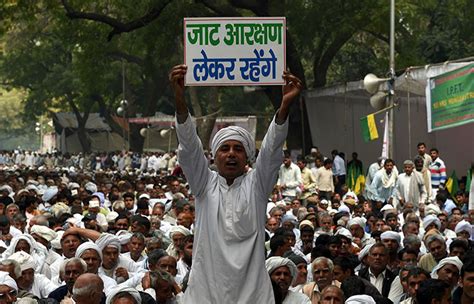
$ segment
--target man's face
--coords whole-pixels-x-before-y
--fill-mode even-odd
[[[62,241],[62,250],[65,257],[70,258],[74,257],[77,249],[80,244],[80,240],[78,236],[76,235],[67,235]]]
[[[323,231],[329,232],[331,229],[332,222],[332,218],[327,216],[325,216],[320,219],[320,226]]]
[[[384,245],[388,248],[391,253],[397,252],[399,245],[397,241],[392,239],[386,239],[384,240],[383,241]]]
[[[428,279],[424,274],[420,274],[417,276],[412,276],[408,278],[408,292],[411,297],[416,297],[416,293],[422,281],[424,281]]]
[[[341,244],[337,243],[331,243],[333,244],[329,244],[328,248],[331,253],[332,258],[333,257],[335,257],[339,256],[341,249]]]
[[[128,210],[129,210],[133,209],[134,205],[134,199],[131,197],[125,197],[124,200],[125,205]]]
[[[172,241],[175,247],[178,248],[179,248],[185,236],[181,233],[179,232],[175,232],[172,236]]]
[[[84,273],[81,263],[74,262],[72,263],[68,263],[65,268],[64,275],[64,280],[67,286],[69,291],[72,291],[72,289],[76,280],[80,275]]]
[[[373,272],[380,272],[384,270],[385,269],[388,262],[388,255],[384,249],[383,247],[375,247],[373,248],[372,248],[368,256],[368,262],[370,266],[371,269],[373,269]]]
[[[441,225],[440,231],[442,232],[446,229],[448,221],[447,222],[447,218],[445,214],[442,214],[438,215],[438,217],[439,221],[440,219]]]
[[[192,261],[192,260],[193,242],[188,241],[185,245],[183,249],[183,259],[189,266]]]
[[[301,206],[301,202],[297,199],[296,199],[292,201],[291,204],[291,208],[295,210],[298,210]]]
[[[342,282],[351,275],[350,271],[344,271],[339,265],[335,265],[333,271],[334,279],[340,281],[338,282]]]
[[[411,175],[413,171],[414,168],[413,165],[409,164],[408,165],[404,165],[404,171],[407,175]]]
[[[177,273],[177,262],[175,258],[171,256],[165,256],[160,259],[157,264],[158,268],[168,273],[174,277]]]
[[[7,304],[16,302],[17,298],[17,291],[14,289],[6,285],[2,285],[4,284],[0,285],[0,304]]]
[[[30,253],[30,247],[29,243],[25,240],[19,240],[15,248],[15,252],[22,251],[27,252],[25,253]]]
[[[178,192],[179,192],[180,186],[180,185],[179,181],[172,181],[170,184],[170,191],[174,194]]]
[[[387,219],[387,225],[388,225],[393,228],[397,227],[398,225],[398,218],[396,217],[389,217],[391,218]]]
[[[30,268],[29,269],[23,270],[20,278],[17,278],[17,282],[18,286],[20,289],[29,290],[33,284],[34,282],[34,269]]]
[[[328,263],[325,261],[321,261],[313,265],[313,278],[316,283],[318,286],[319,290],[321,290],[332,283],[333,279],[333,272],[331,272]]]
[[[136,260],[140,257],[142,253],[145,248],[145,244],[144,240],[141,239],[136,237],[132,237],[128,245],[128,247],[130,251],[131,257],[135,260]]]
[[[465,293],[469,298],[474,299],[474,272],[465,272],[463,278],[461,278],[460,282],[461,287],[463,287],[463,293]]]
[[[435,151],[430,151],[430,155],[433,162],[434,161],[438,158],[438,153]]]
[[[465,253],[465,249],[462,247],[453,247],[449,254],[451,256],[456,256],[461,260],[463,260],[466,252]]]
[[[290,167],[291,163],[292,162],[290,157],[284,157],[283,162],[283,163],[287,168]]]
[[[281,221],[283,212],[282,211],[278,209],[279,210],[274,211],[272,215],[272,217],[273,217],[278,220],[279,224]]]
[[[353,225],[351,226],[350,227],[350,231],[353,237],[362,238],[364,236],[364,232],[362,227],[358,225]]]
[[[307,264],[305,263],[301,263],[295,266],[297,266],[297,276],[296,280],[297,282],[301,282],[301,284],[305,284],[307,281]]]
[[[135,222],[132,222],[130,229],[132,233],[140,232],[141,233],[145,235],[149,232],[147,230],[146,232],[146,227],[142,225],[140,225],[138,221],[133,221]]]
[[[103,261],[102,266],[106,269],[111,269],[115,267],[118,264],[119,252],[118,248],[107,246],[107,247],[103,249]]]
[[[287,266],[283,266],[276,268],[271,274],[271,280],[277,284],[279,286],[283,293],[287,292],[291,284],[292,278],[290,271]]]
[[[426,149],[425,145],[419,145],[417,148],[418,154],[422,156],[424,156]]]
[[[90,273],[97,274],[99,268],[102,261],[101,260],[99,255],[95,250],[89,249],[90,250],[85,250],[81,257],[86,263],[87,265],[87,272]]]
[[[392,162],[385,162],[384,167],[385,170],[387,174],[391,174],[392,171],[394,166]]]
[[[313,243],[314,235],[315,234],[310,231],[302,231],[301,234],[300,238],[303,244],[307,244],[308,243],[312,244]]]
[[[343,304],[344,300],[342,291],[337,289],[338,288],[334,286],[333,288],[329,288],[325,289],[321,295],[321,297],[320,304]]]
[[[411,253],[404,253],[402,256],[401,266],[406,266],[411,265],[416,266],[417,264],[417,257],[415,254]]]
[[[272,233],[279,227],[279,223],[277,219],[273,217],[272,217],[267,220],[266,228]]]
[[[301,170],[305,167],[305,163],[302,161],[297,161],[297,165]]]
[[[417,171],[421,172],[423,168],[424,162],[423,164],[423,160],[417,160],[419,159],[415,160],[415,167]]]
[[[455,265],[451,264],[447,264],[440,269],[439,269],[437,273],[438,275],[438,279],[445,281],[449,286],[453,287],[457,284],[459,277],[459,271],[457,267]]]
[[[115,227],[117,231],[122,230],[128,230],[128,219],[124,218],[125,219],[120,219],[115,222]]]
[[[432,241],[429,245],[429,250],[430,252],[433,256],[436,261],[440,261],[442,259],[446,256],[446,247],[445,243],[438,240],[434,240],[436,241]]]
[[[180,225],[185,227],[189,229],[193,223],[193,220],[191,215],[187,213],[181,212],[177,217],[177,225]]]
[[[15,214],[16,215],[19,212],[17,208],[15,207],[11,207],[6,210],[6,214],[11,220]]]
[[[217,151],[215,157],[215,163],[217,167],[219,174],[225,178],[229,182],[242,175],[245,173],[245,168],[247,161],[247,157],[245,149],[242,143],[238,141],[234,140],[228,140],[221,145]]]

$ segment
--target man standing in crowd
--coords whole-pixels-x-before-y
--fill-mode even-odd
[[[397,183],[394,191],[394,195],[395,207],[399,210],[404,209],[404,204],[408,202],[413,204],[414,209],[416,212],[421,204],[425,204],[427,197],[427,195],[422,175],[415,170],[414,169],[414,163],[410,160],[406,160],[403,165],[404,165],[404,172],[398,176]]]
[[[279,186],[282,196],[290,201],[296,198],[299,193],[302,193],[300,188],[303,182],[300,168],[292,162],[291,157],[289,151],[284,151],[284,156],[283,163],[280,167],[278,174],[278,178],[277,185]]]
[[[439,158],[439,151],[435,148],[430,149],[431,162],[429,168],[431,174],[432,196],[431,198],[434,199],[440,189],[444,189],[447,179],[446,168],[445,164],[443,160]]]
[[[177,123],[176,127],[179,143],[178,160],[184,171],[191,189],[196,197],[196,235],[193,256],[195,260],[191,271],[187,290],[184,296],[184,303],[251,303],[275,303],[269,276],[265,275],[264,260],[264,249],[266,201],[272,189],[281,160],[281,150],[287,134],[287,119],[290,105],[300,92],[302,87],[300,80],[288,73],[283,74],[284,82],[282,103],[263,141],[254,169],[246,174],[245,167],[248,161],[253,161],[255,154],[255,141],[244,128],[230,127],[222,129],[213,137],[212,150],[218,172],[210,171],[202,150],[202,146],[190,117],[184,97],[184,79],[187,69],[183,64],[172,68],[169,76],[175,94]]]

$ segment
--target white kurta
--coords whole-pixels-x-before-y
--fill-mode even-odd
[[[191,189],[196,197],[196,227],[193,252],[193,260],[188,287],[185,293],[183,303],[217,303],[258,303],[273,304],[274,298],[270,278],[265,268],[265,236],[266,206],[268,197],[276,180],[277,172],[283,157],[282,148],[287,132],[288,124],[278,125],[273,120],[266,135],[253,170],[246,174],[235,179],[232,185],[228,186],[224,178],[208,168],[208,162],[204,155],[201,142],[197,136],[194,125],[189,115],[185,123],[177,123],[177,132],[179,143],[178,157]]]

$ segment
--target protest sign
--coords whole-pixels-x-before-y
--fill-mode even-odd
[[[467,123],[474,122],[474,64],[470,64],[461,68],[437,76],[429,79],[426,90],[427,106],[428,132],[439,130],[462,125]]]
[[[220,85],[224,86],[237,85],[280,85],[284,84],[282,76],[286,66],[286,23],[284,17],[270,17],[266,18],[184,18],[184,61],[188,68],[185,80],[185,84],[189,86],[213,86]]]

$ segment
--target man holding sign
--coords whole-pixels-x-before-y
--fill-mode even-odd
[[[282,160],[282,149],[288,130],[287,119],[290,105],[303,88],[299,79],[287,72],[283,74],[284,85],[281,105],[269,127],[253,169],[245,173],[245,166],[248,160],[253,161],[255,154],[255,142],[249,132],[242,128],[234,126],[221,129],[212,140],[212,150],[218,172],[210,170],[194,125],[189,115],[184,96],[184,79],[187,72],[187,65],[177,65],[171,71],[169,77],[175,94],[176,110],[176,127],[179,144],[179,161],[192,191],[196,198],[196,230],[193,252],[193,262],[187,289],[184,296],[184,303],[266,303],[275,303],[270,279],[265,268],[265,226],[267,201],[276,179],[277,172]]]

